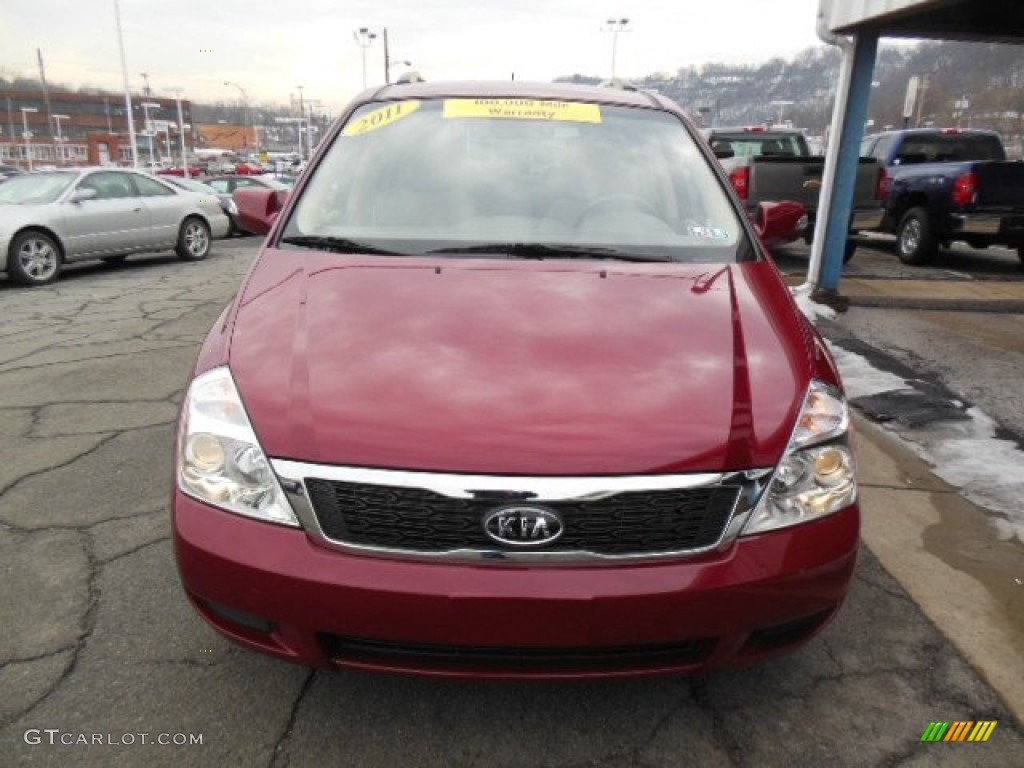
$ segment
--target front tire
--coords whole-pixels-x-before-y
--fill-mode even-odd
[[[179,258],[186,261],[199,261],[204,259],[208,256],[211,245],[211,232],[209,226],[202,219],[195,217],[189,217],[183,222],[179,233],[178,242],[175,250]]]
[[[923,265],[932,261],[938,253],[938,242],[933,233],[931,224],[926,210],[921,207],[915,207],[908,210],[901,219],[897,231],[897,254],[902,262],[911,265]]]
[[[42,232],[30,231],[19,234],[13,241],[8,256],[8,271],[11,278],[19,284],[29,286],[41,286],[54,282],[60,274],[62,263],[60,248],[52,238]]]

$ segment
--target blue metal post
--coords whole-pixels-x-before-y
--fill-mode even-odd
[[[837,290],[843,265],[843,254],[848,235],[848,227],[851,216],[861,143],[870,95],[878,41],[877,32],[867,30],[856,33],[853,65],[846,111],[839,140],[840,144],[836,175],[829,210],[825,212],[826,235],[820,278],[817,289],[832,293]]]

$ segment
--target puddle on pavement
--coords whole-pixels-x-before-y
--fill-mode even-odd
[[[934,493],[931,500],[941,516],[941,523],[930,526],[922,531],[922,544],[927,552],[953,568],[972,577],[984,586],[995,602],[1001,608],[1014,636],[1024,639],[1024,547],[1015,540],[1001,540],[997,538],[990,514],[957,494]],[[1018,645],[1013,650],[1024,658],[1024,647]]]
[[[878,435],[864,430],[858,437],[871,441],[895,464],[907,488],[929,488],[936,492],[929,493],[932,504],[939,513],[941,522],[922,529],[922,545],[925,551],[950,567],[971,577],[984,587],[1001,613],[996,619],[1005,621],[1012,635],[1024,639],[1024,546],[1016,539],[999,539],[995,525],[996,515],[973,503],[959,494],[959,489],[935,476],[922,460],[904,449],[894,451],[888,443],[896,437],[877,425]],[[1015,646],[1011,651],[1024,658],[1024,643]]]

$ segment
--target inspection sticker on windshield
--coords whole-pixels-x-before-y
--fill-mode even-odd
[[[497,118],[594,123],[602,123],[600,105],[572,102],[526,99],[448,99],[444,101],[443,117],[447,119],[460,118]]]
[[[415,112],[420,107],[421,102],[417,100],[408,100],[400,102],[394,102],[382,107],[375,109],[348,123],[342,131],[342,136],[358,136],[391,124]]]
[[[688,234],[693,237],[716,239],[728,239],[729,235],[727,231],[723,229],[714,227],[699,225],[690,225],[688,228]]]

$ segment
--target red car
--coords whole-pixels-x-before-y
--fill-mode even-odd
[[[155,171],[159,175],[167,175],[181,177],[185,177],[185,171],[183,167],[173,167],[171,168],[166,168]],[[198,178],[205,175],[204,169],[198,166],[188,166],[188,176],[191,178]]]
[[[203,619],[241,645],[310,666],[491,678],[570,678],[696,671],[753,660],[796,647],[830,623],[847,594],[858,556],[859,516],[848,408],[836,367],[812,325],[801,315],[761,241],[802,213],[799,206],[764,207],[756,224],[748,220],[710,150],[675,104],[657,95],[611,88],[513,83],[393,85],[351,103],[291,195],[237,294],[205,341],[180,414],[172,531],[184,591]]]
[[[234,174],[239,175],[259,175],[265,173],[265,169],[261,166],[256,164],[243,162],[235,165],[234,170]]]

